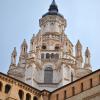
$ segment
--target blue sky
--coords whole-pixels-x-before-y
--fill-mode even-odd
[[[14,46],[15,48],[16,46],[18,54],[17,58],[17,60],[20,52],[20,46],[25,37],[29,45],[29,43],[31,38],[34,33],[36,34],[39,30],[39,20],[43,14],[47,12],[48,9],[50,4],[51,4],[52,0],[0,0],[0,71],[4,73],[6,73],[9,67],[11,58],[11,54]],[[66,19],[68,24],[66,29],[65,32],[74,45],[75,45],[78,39],[80,40],[83,46],[83,55],[84,57],[85,48],[88,46],[91,52],[91,63],[93,70],[99,69],[100,67],[100,59],[99,61],[100,55],[100,0],[56,0],[56,2],[59,8],[59,12],[64,15],[64,16]]]

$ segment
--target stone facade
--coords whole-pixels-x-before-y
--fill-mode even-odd
[[[91,74],[81,78],[69,84],[62,87],[61,88],[54,91],[53,92],[51,95],[51,100],[99,100],[100,98],[100,70],[96,70],[98,71],[91,73]]]
[[[100,96],[100,70],[93,72],[92,73],[92,69],[90,61],[90,52],[88,48],[88,46],[85,52],[85,57],[82,56],[82,45],[79,40],[76,44],[74,49],[74,46],[65,33],[65,29],[67,26],[67,21],[64,17],[64,16],[59,13],[58,8],[55,2],[55,0],[53,0],[53,1],[47,13],[43,15],[41,19],[39,21],[40,28],[39,32],[35,35],[33,35],[31,40],[30,41],[30,48],[28,53],[28,45],[25,39],[21,45],[21,49],[18,64],[16,64],[17,52],[15,47],[11,55],[11,63],[7,75],[0,73],[0,100],[99,100]],[[75,48],[75,53],[73,52],[74,50]]]
[[[58,8],[54,0],[53,0],[52,4],[51,4],[48,12],[42,16],[42,17],[39,21],[40,28],[39,32],[35,35],[34,34],[32,38],[30,41],[30,48],[28,53],[28,45],[25,39],[24,40],[21,46],[21,50],[18,64],[16,64],[16,60],[17,52],[15,47],[14,49],[11,56],[11,64],[9,68],[8,75],[13,77],[24,82],[41,90],[46,89],[50,91],[52,91],[69,83],[79,78],[92,72],[90,61],[90,52],[88,48],[86,49],[85,56],[85,62],[83,62],[82,51],[82,45],[79,40],[75,46],[75,55],[73,51],[74,50],[74,46],[69,39],[65,33],[65,29],[67,26],[67,21],[64,17],[64,16],[59,13]]]
[[[100,98],[100,69],[96,71],[81,78],[75,81],[73,81],[73,82],[63,86],[62,87],[55,90],[51,92],[50,92],[46,90],[42,90],[42,91],[35,88],[23,82],[9,76],[2,73],[0,73],[0,100],[99,100]]]

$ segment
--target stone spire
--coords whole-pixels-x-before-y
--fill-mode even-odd
[[[14,49],[11,55],[11,65],[16,65],[16,58],[17,54],[16,47],[14,47]]]
[[[17,53],[16,48],[15,46],[11,55],[11,63],[9,67],[8,73],[10,73],[10,70],[14,69],[16,66],[16,59]]]
[[[26,40],[24,38],[24,40],[21,46],[21,51],[20,56],[25,56],[27,54],[27,50],[28,48]]]
[[[24,69],[26,62],[26,60],[28,55],[27,51],[28,47],[26,40],[24,39],[23,43],[21,45],[21,50],[19,58],[18,67],[23,67]]]
[[[85,57],[91,58],[90,57],[90,51],[88,47],[87,48],[85,52]]]
[[[90,52],[88,48],[88,46],[85,52],[85,61],[84,68],[89,69],[91,70],[90,57]]]
[[[75,54],[77,66],[76,67],[78,68],[82,68],[83,57],[82,56],[82,46],[79,40],[78,41],[75,47],[75,51],[76,53]]]
[[[82,54],[82,46],[79,40],[78,41],[75,47],[76,51],[76,59],[80,61],[81,63],[83,61]]]

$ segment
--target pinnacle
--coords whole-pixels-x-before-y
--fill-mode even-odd
[[[87,57],[90,56],[90,52],[88,47],[87,46],[85,53],[85,54]]]
[[[55,0],[53,0],[52,3],[52,5],[56,5],[56,4]]]
[[[27,46],[27,43],[25,38],[22,44],[22,46]]]
[[[14,47],[14,51],[16,51],[16,47]]]
[[[81,44],[79,39],[77,43],[77,44]]]
[[[26,39],[24,39],[23,43],[26,43]]]
[[[16,47],[14,47],[12,54],[13,55],[17,55]]]
[[[23,44],[26,44],[26,39],[24,39]]]
[[[81,42],[80,44],[80,40],[78,40],[76,46],[78,47],[82,47]]]

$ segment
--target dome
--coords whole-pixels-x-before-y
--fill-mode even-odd
[[[60,14],[58,8],[57,4],[56,4],[55,0],[53,0],[49,8],[47,13],[42,16],[43,17],[47,16],[48,15],[57,15],[61,17],[62,17],[64,16]]]

